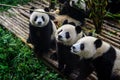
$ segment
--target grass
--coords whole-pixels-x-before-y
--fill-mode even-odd
[[[44,64],[41,60],[38,60],[38,59],[34,57],[33,52],[30,48],[23,43],[20,39],[16,37],[10,32],[1,27],[0,28],[0,80],[65,80],[61,78],[60,77],[56,72],[45,65]]]
[[[34,55],[32,50],[26,45],[18,38],[10,32],[4,28],[5,27],[0,26],[0,80],[66,80],[63,78],[52,69],[45,65],[42,60],[38,60]],[[8,4],[13,5],[22,4],[26,3],[32,0],[4,0],[0,1],[0,3]],[[0,6],[0,11],[4,11],[8,9],[10,7],[5,7],[1,6],[3,7]]]

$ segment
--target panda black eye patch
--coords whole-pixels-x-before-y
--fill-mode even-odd
[[[80,50],[84,50],[84,44],[81,44],[80,46]]]
[[[34,21],[36,21],[38,17],[36,16],[35,15]]]
[[[43,21],[45,21],[45,18],[42,16]]]
[[[66,32],[66,37],[67,39],[70,38],[69,32]]]

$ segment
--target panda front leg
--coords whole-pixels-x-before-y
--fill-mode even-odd
[[[41,58],[43,55],[42,51],[41,51],[39,46],[38,45],[34,45],[33,52],[34,50],[35,55],[37,58]]]
[[[112,61],[110,62],[107,60],[105,60],[102,58],[103,59],[99,58],[95,60],[94,59],[93,64],[95,68],[95,70],[97,74],[98,80],[111,80],[112,70],[113,66],[114,62],[113,64]],[[107,63],[107,61],[108,61],[108,62]]]
[[[51,41],[50,47],[52,50],[56,50],[56,40],[54,39],[52,40]]]
[[[64,60],[64,51],[61,49],[63,48],[61,44],[57,43],[57,48],[58,60],[58,70],[61,72],[63,72],[64,68],[64,63],[65,65]]]
[[[64,60],[64,54],[63,56],[60,50],[58,53],[58,70],[61,72],[63,72],[64,68],[64,63],[65,65]]]
[[[31,37],[29,32],[29,35],[26,41],[28,43],[32,43]]]
[[[94,68],[91,62],[91,60],[89,60],[81,59],[78,66],[79,68],[78,73],[79,71],[79,74],[76,79],[77,80],[85,80],[94,70]]]
[[[69,75],[73,72],[73,68],[71,66],[67,65],[66,64],[64,71],[64,75],[70,76]]]
[[[64,68],[64,61],[59,59],[58,62],[58,70],[61,72],[63,72]]]
[[[51,40],[51,44],[52,54],[50,57],[50,59],[57,61],[58,59],[58,55],[56,51],[57,49],[56,50],[57,46],[55,38],[54,40]]]

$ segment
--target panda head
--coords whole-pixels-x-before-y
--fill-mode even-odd
[[[56,35],[55,35],[57,42],[63,43],[65,45],[71,45],[77,41],[77,40],[83,36],[83,34],[81,30],[80,26],[76,26],[75,23],[71,22],[68,23],[68,20],[66,20],[62,23],[64,24],[56,31]]]
[[[30,15],[31,13],[30,18],[30,22],[33,26],[38,27],[42,27],[46,26],[49,22],[51,18],[52,17],[48,14],[44,12],[49,12],[49,9],[48,8],[40,9],[34,9],[34,7],[30,8],[33,10],[30,10]]]
[[[84,0],[70,0],[69,3],[71,7],[78,7],[80,9],[84,9],[82,10],[86,11],[86,4]]]
[[[100,56],[104,53],[108,51],[110,47],[110,45],[105,42],[104,42],[100,39],[90,36],[85,36],[87,37],[84,37],[80,39],[74,44],[73,45],[71,48],[71,52],[78,55],[82,58],[88,59],[91,58],[96,58]]]

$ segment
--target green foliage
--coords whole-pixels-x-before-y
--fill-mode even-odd
[[[88,7],[89,7],[91,11],[90,16],[93,21],[94,24],[96,29],[96,33],[100,33],[101,31],[101,25],[102,27],[104,17],[106,13],[106,9],[105,9],[107,5],[107,0],[87,0],[88,2]]]
[[[30,1],[33,1],[31,0],[0,0],[0,4],[6,4],[11,5],[24,4]],[[1,6],[0,7],[0,11],[3,11],[9,9],[11,7]]]
[[[42,61],[37,59],[33,54],[32,50],[27,46],[23,43],[22,44],[21,40],[16,37],[8,31],[3,29],[3,28],[0,27],[0,80],[63,80],[65,79],[61,79],[59,75],[53,70],[52,70],[44,65]]]
[[[27,46],[23,43],[22,42],[21,40],[16,37],[10,32],[6,30],[2,27],[0,25],[0,80],[64,80],[66,79],[62,79],[55,71],[44,65],[44,64],[42,60],[38,60],[33,54],[33,51]],[[15,5],[20,4],[24,4],[28,2],[29,1],[33,1],[31,0],[3,0],[1,1],[0,2],[0,3],[4,4]],[[9,8],[11,7],[0,6],[0,11],[4,11],[8,9]]]
[[[105,16],[106,17],[108,18],[120,20],[120,13],[113,14],[109,12],[107,12]]]

